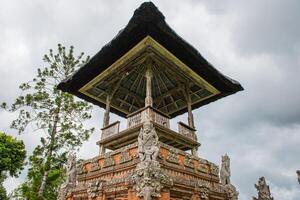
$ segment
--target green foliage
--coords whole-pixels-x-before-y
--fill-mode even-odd
[[[0,200],[9,200],[8,196],[7,198],[6,190],[3,185],[4,180],[6,179],[6,175],[4,174],[0,174]]]
[[[61,91],[56,88],[57,84],[69,77],[84,64],[89,61],[89,57],[83,58],[84,54],[82,53],[78,56],[74,56],[74,48],[72,45],[68,51],[62,45],[58,44],[57,53],[50,49],[49,53],[44,56],[43,60],[46,65],[44,68],[38,68],[37,74],[33,80],[29,82],[21,84],[19,87],[22,92],[20,96],[16,98],[13,104],[9,106],[5,103],[2,103],[1,107],[12,112],[18,111],[20,115],[11,123],[11,128],[18,130],[19,133],[23,133],[29,125],[37,130],[43,130],[44,134],[41,135],[41,144],[37,146],[29,161],[30,167],[28,175],[28,181],[21,186],[16,193],[26,199],[55,199],[62,179],[62,166],[65,161],[66,153],[79,147],[89,136],[94,130],[94,128],[88,129],[84,127],[83,122],[91,118],[91,111],[92,107],[87,102],[79,100],[72,95]]]
[[[5,188],[3,187],[3,183],[7,176],[6,177],[7,172],[10,176],[14,176],[17,177],[19,172],[23,169],[24,161],[26,157],[25,145],[24,145],[23,141],[17,140],[17,139],[2,132],[0,132],[0,185],[0,199],[8,199],[7,197]]]
[[[12,176],[17,176],[19,172],[23,169],[24,161],[26,157],[25,145],[24,145],[23,141],[18,140],[11,136],[4,134],[6,133],[0,132],[0,156],[1,154],[0,161],[0,174],[5,174],[3,173],[7,172]]]

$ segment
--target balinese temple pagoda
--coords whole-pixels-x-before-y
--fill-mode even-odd
[[[174,32],[165,21],[164,16],[152,2],[142,4],[134,13],[127,26],[123,29],[88,62],[66,80],[58,85],[58,89],[72,94],[105,109],[103,124],[101,131],[101,136],[97,142],[99,146],[99,155],[83,162],[77,166],[75,174],[69,172],[64,194],[60,199],[77,200],[149,200],[153,199],[162,200],[230,200],[237,199],[237,192],[229,180],[230,172],[228,155],[224,156],[220,177],[218,165],[199,157],[198,150],[200,143],[196,129],[192,110],[244,89],[239,83],[223,75],[201,56],[199,52]],[[173,131],[170,127],[170,120],[175,117],[187,113],[187,122],[178,122],[178,129]],[[110,116],[111,112],[127,119],[127,126],[126,130],[120,130],[120,121],[110,122]]]

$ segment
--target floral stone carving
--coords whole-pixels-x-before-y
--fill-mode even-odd
[[[194,164],[192,158],[193,157],[189,154],[186,154],[184,165],[189,168],[194,168]]]
[[[169,150],[169,152],[168,156],[166,160],[169,162],[177,164],[179,163],[179,157],[177,152],[172,146]]]
[[[125,150],[121,152],[120,163],[120,164],[131,161],[132,159],[131,155],[129,153],[128,149],[125,149]]]
[[[88,184],[87,193],[89,198],[95,198],[97,196],[97,192],[102,189],[103,185],[103,181],[97,180],[95,181],[89,182]]]
[[[158,138],[157,134],[153,125],[150,121],[145,121],[140,131],[138,139],[138,151],[140,162],[137,166],[131,177],[130,181],[133,185],[133,189],[137,192],[137,196],[141,197],[145,200],[152,200],[153,197],[160,197],[160,192],[164,184],[165,185],[172,185],[173,183],[171,179],[163,172],[157,159],[159,154],[159,147]]]

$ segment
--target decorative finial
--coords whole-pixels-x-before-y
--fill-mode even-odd
[[[258,192],[258,198],[254,197],[253,196],[253,200],[274,200],[272,196],[271,195],[270,189],[268,185],[267,185],[264,177],[260,177],[257,184],[254,185]]]

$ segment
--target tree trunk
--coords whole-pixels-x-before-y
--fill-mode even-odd
[[[53,127],[51,134],[51,140],[50,142],[48,151],[45,164],[43,176],[42,180],[38,193],[38,197],[41,198],[42,198],[46,187],[47,178],[50,170],[51,168],[51,161],[53,148],[55,141],[55,137],[56,133],[57,125],[59,118],[60,106],[59,106],[54,120]]]

